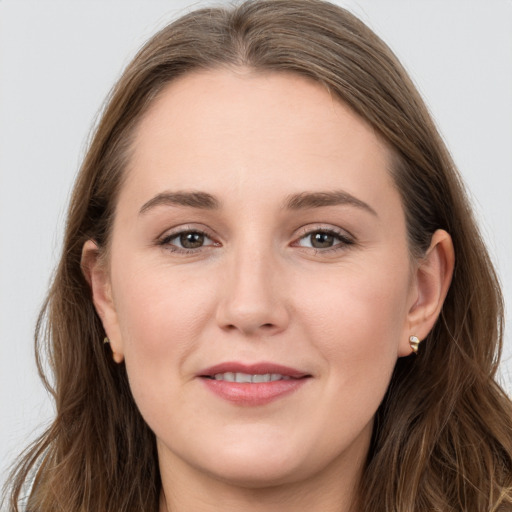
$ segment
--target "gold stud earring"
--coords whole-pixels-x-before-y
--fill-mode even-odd
[[[119,364],[124,361],[124,356],[115,352],[112,349],[112,357],[115,362]],[[110,341],[108,337],[105,337],[103,341],[104,344],[110,344]]]
[[[416,336],[412,335],[411,337],[410,335],[409,342],[410,346],[414,354],[418,353],[418,349],[420,342],[419,338]]]

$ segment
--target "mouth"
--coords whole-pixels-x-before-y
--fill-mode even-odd
[[[225,362],[206,369],[200,372],[198,376],[203,378],[230,382],[243,383],[260,383],[273,382],[282,380],[301,379],[311,377],[309,373],[290,367],[272,363],[264,362],[252,364],[245,364],[237,362]]]
[[[273,382],[281,380],[289,380],[293,378],[289,376],[276,373],[256,374],[251,374],[239,372],[234,373],[232,372],[227,372],[223,373],[218,373],[212,376],[207,375],[202,377],[220,381],[243,383],[254,383]]]
[[[214,366],[204,370],[197,375],[205,384],[207,388],[219,397],[236,405],[251,406],[264,405],[299,390],[313,375],[294,368],[268,363],[261,363],[248,365],[232,362]]]

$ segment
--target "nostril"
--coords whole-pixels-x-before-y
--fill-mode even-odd
[[[271,330],[275,328],[276,327],[274,324],[270,323],[266,323],[259,326],[259,329],[267,330]],[[225,329],[230,331],[234,330],[238,330],[238,327],[234,324],[229,324],[224,327]]]

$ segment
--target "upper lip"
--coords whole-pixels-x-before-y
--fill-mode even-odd
[[[267,362],[261,362],[249,364],[246,364],[238,362],[225,362],[206,368],[198,373],[198,377],[212,377],[215,375],[230,372],[234,373],[255,374],[279,374],[284,376],[288,376],[292,378],[300,378],[310,376],[308,373],[294,368],[278,364]]]

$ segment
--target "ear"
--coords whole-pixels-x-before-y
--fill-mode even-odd
[[[400,346],[399,357],[411,354],[412,350],[409,343],[409,336],[414,335],[421,341],[425,339],[433,327],[440,313],[452,279],[455,260],[453,245],[450,235],[445,230],[437,230],[432,237],[430,246],[424,257],[419,260],[415,269],[413,293],[407,319],[406,332]]]
[[[93,303],[96,310],[101,320],[111,346],[114,362],[122,363],[124,356],[117,315],[112,295],[112,291],[110,277],[107,266],[96,243],[92,240],[88,240],[84,245],[82,250],[81,267],[84,276],[91,288]]]

